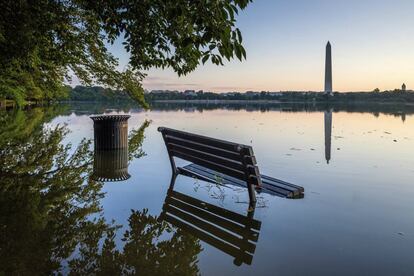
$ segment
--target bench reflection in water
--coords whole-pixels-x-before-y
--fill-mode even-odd
[[[238,266],[243,263],[251,265],[259,236],[259,232],[261,227],[261,222],[254,219],[254,205],[248,208],[246,216],[200,200],[173,190],[176,176],[173,176],[164,204],[162,213],[160,218],[185,231],[190,233],[201,240],[234,257],[234,264]]]

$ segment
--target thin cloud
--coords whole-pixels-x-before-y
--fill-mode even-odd
[[[235,91],[250,90],[253,88],[249,87],[233,86],[215,86],[211,87],[211,89],[216,90],[230,90]]]

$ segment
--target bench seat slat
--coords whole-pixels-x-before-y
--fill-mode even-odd
[[[300,186],[289,183],[285,181],[280,180],[269,176],[263,175],[261,175],[262,181],[268,182],[269,183],[275,185],[285,186],[287,188],[289,187],[296,190],[299,190],[300,192],[304,192],[304,188]]]
[[[205,181],[214,183],[219,184],[228,185],[228,184],[245,188],[247,187],[246,180],[241,180],[236,178],[210,169],[193,163],[189,165],[184,167],[180,167],[179,170],[183,173],[187,173],[190,177],[196,174],[201,179]],[[254,185],[258,185],[257,178],[253,176],[251,178],[251,183]]]
[[[239,186],[237,187],[247,188],[247,185],[245,181],[241,181],[232,177],[221,174],[207,168],[200,166],[196,164],[191,164],[179,169],[185,171],[183,172],[187,172],[189,176],[195,176],[196,178],[200,175],[202,180],[208,181],[213,183],[226,185]],[[270,190],[269,187],[259,190],[261,192],[282,197],[291,197],[294,195],[289,191],[276,187],[272,186]],[[216,175],[220,175],[222,177],[220,182],[217,181]],[[264,187],[262,182],[262,188]]]
[[[300,197],[303,191],[303,187],[296,186],[300,188],[295,189],[295,185],[286,182],[282,181],[281,185],[277,181],[277,179],[262,175],[262,184],[260,192],[275,195],[282,197],[293,198]],[[217,184],[233,185],[246,188],[247,184],[243,181],[238,180],[234,178],[223,175],[202,166],[195,164],[191,164],[182,168],[190,174],[192,173],[201,175],[210,180],[210,182],[217,183],[215,175],[222,175],[222,182]],[[287,186],[286,184],[291,184]]]

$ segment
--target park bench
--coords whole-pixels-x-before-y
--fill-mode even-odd
[[[174,174],[181,174],[197,178],[206,181],[219,184],[243,187],[248,189],[250,203],[256,202],[256,198],[255,191],[261,192],[288,198],[303,198],[304,188],[278,179],[260,174],[257,166],[255,157],[251,146],[244,145],[190,133],[163,127],[159,127],[158,130],[162,135],[167,148],[171,166]],[[177,167],[175,163],[174,157],[188,161],[192,163],[183,167]]]
[[[203,241],[225,253],[235,258],[233,263],[238,266],[244,263],[251,265],[259,236],[259,232],[261,227],[261,222],[253,218],[254,214],[254,208],[248,208],[247,216],[208,203],[173,190],[173,184],[169,188],[163,207],[160,219],[167,222],[180,229]]]

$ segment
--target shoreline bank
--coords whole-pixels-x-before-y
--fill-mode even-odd
[[[290,101],[268,100],[153,100],[148,102],[159,103],[165,103],[188,104],[313,104],[318,105],[322,104],[337,105],[345,105],[343,104],[352,105],[399,105],[414,106],[414,102],[410,102],[392,101],[388,102],[376,101],[305,101]]]

